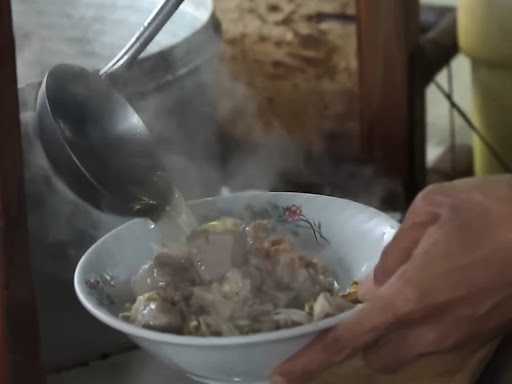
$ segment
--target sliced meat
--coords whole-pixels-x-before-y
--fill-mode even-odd
[[[316,259],[307,257],[300,252],[290,237],[271,221],[256,221],[247,225],[236,219],[224,218],[200,227],[191,233],[184,248],[165,249],[157,254],[152,263],[146,264],[132,280],[133,289],[137,299],[130,312],[121,316],[136,325],[161,331],[200,336],[230,336],[251,334],[298,326],[338,314],[352,307],[350,303],[337,294],[338,287],[333,271]]]
[[[157,268],[153,262],[151,262],[143,266],[136,275],[132,278],[132,288],[135,295],[137,297],[144,294],[155,291],[166,286],[170,280],[171,276],[165,273],[167,271]]]
[[[225,321],[232,317],[237,308],[237,304],[235,301],[224,298],[217,283],[215,286],[207,286],[195,287],[193,290],[193,294],[191,300],[191,305],[198,313],[205,312],[221,319]],[[192,313],[191,315],[195,315],[197,313]]]
[[[315,302],[313,306],[313,320],[318,321],[324,319],[328,317],[336,315],[346,311],[354,306],[342,298],[337,296],[333,296],[326,292],[322,292],[318,297]]]
[[[296,309],[288,309],[280,309],[276,310],[273,314],[273,319],[276,321],[280,328],[286,328],[309,323],[311,320],[310,316],[304,311]]]
[[[138,296],[150,292],[169,288],[174,291],[179,287],[187,287],[198,284],[200,280],[191,258],[183,255],[174,255],[164,252],[162,252],[155,256],[154,261],[142,267],[132,280],[132,288],[135,295]]]
[[[221,283],[220,288],[222,293],[224,297],[238,301],[247,301],[251,300],[251,295],[252,291],[251,286],[252,284],[250,278],[246,276],[238,269],[231,269],[224,277]]]
[[[194,232],[189,239],[189,243],[191,250],[191,255],[197,270],[203,282],[208,282],[222,278],[230,269],[243,266],[247,262],[246,253],[246,243],[241,225],[235,228],[224,229],[224,227],[219,225],[219,227],[212,227],[220,230],[201,230]]]
[[[259,220],[249,224],[245,227],[245,231],[247,242],[249,246],[257,251],[261,251],[265,248],[265,244],[266,240],[270,237],[272,228],[271,221],[267,220]]]
[[[163,299],[156,292],[151,292],[138,297],[129,314],[129,320],[134,324],[142,327],[161,331],[172,332],[179,332],[183,326],[183,317],[179,308],[175,306],[170,302]]]
[[[191,253],[189,249],[178,252],[171,252],[167,251],[161,252],[154,257],[154,262],[157,272],[168,278],[168,282],[174,286],[188,287],[188,286],[200,284],[200,277],[195,267],[194,262],[191,256]]]

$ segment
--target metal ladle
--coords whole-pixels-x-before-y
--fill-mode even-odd
[[[37,105],[37,118],[40,140],[51,165],[58,175],[75,194],[100,210],[120,215],[156,218],[173,202],[173,186],[165,166],[158,155],[152,136],[139,116],[126,100],[106,81],[105,76],[120,68],[127,67],[135,61],[175,13],[184,0],[165,0],[151,15],[143,26],[117,56],[97,74],[77,65],[61,64],[54,67],[46,74],[39,91]]]

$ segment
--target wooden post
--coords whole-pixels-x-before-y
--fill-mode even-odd
[[[419,0],[357,0],[360,86],[361,124],[363,132],[364,151],[377,165],[380,170],[393,177],[403,181],[407,194],[411,195],[422,183],[425,165],[424,158],[424,87],[416,82],[415,51],[418,45],[420,33],[419,22]]]
[[[0,0],[0,114],[2,121],[0,128],[0,383],[39,384],[44,382],[39,353],[39,332],[30,266],[27,221],[25,208],[22,156],[21,131],[19,117],[15,55],[10,0]]]

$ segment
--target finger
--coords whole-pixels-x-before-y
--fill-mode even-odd
[[[349,313],[347,319],[331,330],[323,333],[305,348],[276,369],[275,375],[282,383],[295,384],[306,383],[319,373],[332,366],[348,359],[358,353],[365,347],[381,336],[395,321],[394,312],[389,308],[394,304],[383,298],[362,305]]]
[[[442,352],[446,352],[462,346],[470,332],[472,325],[467,322],[462,322],[460,318],[454,316],[448,311],[441,315],[435,315],[426,319],[419,323],[413,322],[399,330],[387,334],[366,349],[363,353],[364,358],[368,366],[376,371],[386,373],[392,373],[415,362],[419,357]],[[475,338],[474,342],[478,342]]]
[[[398,270],[402,266],[408,261],[424,236],[428,229],[434,225],[439,219],[439,213],[431,210],[426,209],[421,211],[413,210],[408,213],[402,225],[394,237],[384,250],[378,263],[374,271],[374,281],[377,286],[383,286]]]
[[[373,272],[359,282],[358,293],[358,299],[362,302],[366,302],[370,300],[377,293],[377,289],[374,282],[373,276]]]
[[[368,367],[377,372],[388,374],[394,373],[399,370],[409,365],[419,358],[427,353],[434,337],[433,332],[431,328],[424,329],[410,328],[409,329],[398,331],[388,336],[384,337],[372,345],[363,352],[363,357]]]
[[[473,295],[470,299],[459,302],[457,307],[453,308],[449,306],[443,309],[436,310],[434,316],[424,317],[418,322],[401,323],[402,328],[383,336],[376,342],[368,346],[363,352],[367,365],[377,372],[391,373],[408,366],[421,357],[434,354],[439,355],[456,349],[461,356],[461,350],[466,350],[470,353],[482,346],[487,345],[499,335],[506,333],[506,326],[510,317],[510,309],[512,305],[512,296],[501,297],[499,292],[491,291]]]

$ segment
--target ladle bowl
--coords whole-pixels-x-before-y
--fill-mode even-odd
[[[97,74],[77,65],[61,64],[54,67],[46,74],[39,92],[37,106],[37,120],[42,146],[54,170],[71,190],[81,198],[100,210],[121,215],[156,218],[171,203],[173,187],[168,173],[156,150],[152,136],[137,113],[123,97],[103,78],[115,70],[128,66],[134,62],[177,10],[184,0],[165,0],[152,14],[137,33],[116,57]]]
[[[38,123],[41,142],[47,156],[56,172],[79,197],[101,210],[124,215],[151,216],[163,206],[167,205],[172,194],[172,185],[164,167],[156,153],[152,137],[143,122],[127,101],[112,88],[98,75],[78,66],[62,64],[52,68],[43,81],[38,100]]]

